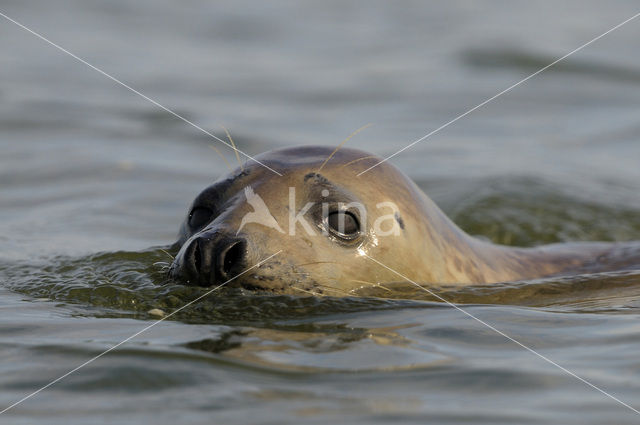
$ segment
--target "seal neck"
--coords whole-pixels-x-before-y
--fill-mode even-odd
[[[531,248],[512,247],[499,245],[470,236],[461,229],[452,221],[425,195],[425,205],[427,219],[425,231],[424,250],[427,270],[434,282],[452,284],[467,284],[490,283],[524,280],[560,274],[564,272],[574,271],[608,250],[611,246],[602,243],[582,244],[557,244]]]

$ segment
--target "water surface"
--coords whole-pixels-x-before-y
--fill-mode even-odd
[[[335,145],[366,122],[375,124],[348,142],[350,146],[388,155],[638,12],[633,1],[548,3],[506,2],[356,2],[184,2],[55,0],[44,2],[5,1],[0,10],[219,136],[227,126],[242,149],[253,155],[275,147],[311,144]],[[61,423],[404,423],[638,423],[636,414],[470,318],[410,285],[398,283],[392,295],[365,289],[346,299],[278,296],[229,289],[216,292],[1,416],[3,424]],[[208,137],[7,21],[0,20],[0,408],[7,406],[154,322],[153,308],[172,312],[205,292],[167,281],[161,265],[171,260],[161,248],[172,243],[191,198],[227,170]],[[636,53],[640,24],[632,22],[394,159],[465,231],[505,244],[531,246],[552,242],[640,240],[640,142],[640,59]],[[459,289],[442,288],[441,296],[638,409],[640,396],[640,271],[617,272]]]

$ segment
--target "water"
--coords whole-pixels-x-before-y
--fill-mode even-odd
[[[276,147],[306,144],[335,144],[369,121],[375,124],[351,140],[348,145],[386,156],[638,12],[636,2],[599,3],[571,1],[553,5],[527,2],[372,2],[234,3],[136,1],[85,2],[73,1],[22,2],[6,0],[0,10],[220,137],[227,126],[242,149],[252,155]],[[638,423],[637,414],[450,307],[408,285],[397,284],[390,300],[368,291],[346,299],[273,296],[230,290],[212,294],[1,416],[2,423],[303,423]],[[154,322],[150,309],[172,311],[204,293],[167,281],[157,263],[171,260],[160,248],[172,242],[191,198],[226,170],[208,137],[5,20],[0,20],[0,366],[0,407],[7,406]],[[640,239],[640,157],[638,23],[634,21],[393,159],[466,231],[506,244],[531,246],[547,242]],[[640,272],[629,271],[453,290],[443,288],[442,296],[464,304],[464,309],[622,400],[639,409]]]

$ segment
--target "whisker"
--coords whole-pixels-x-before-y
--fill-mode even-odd
[[[209,147],[215,151],[223,160],[230,172],[232,169],[231,165],[221,152],[221,151],[214,146],[213,145],[209,145]]]
[[[175,260],[175,257],[165,250],[161,248],[158,249],[167,255],[173,260]]]
[[[160,272],[168,272],[170,270],[170,266],[168,265],[162,265],[158,266],[156,265],[158,264],[154,263],[154,266],[157,266]]]
[[[293,286],[291,286],[291,288],[307,293],[313,296],[322,296],[321,294],[315,293],[311,291],[308,291],[304,289]]]
[[[353,132],[337,146],[334,150],[325,160],[318,169],[317,172],[320,172],[322,169],[327,163],[338,151],[345,143],[358,133],[372,125],[372,123],[368,123],[360,128]]]
[[[375,283],[362,280],[354,279],[349,280],[355,282],[359,283],[363,283],[374,287],[380,288],[389,292],[393,292],[391,290],[385,287],[381,284],[379,283]],[[353,292],[353,291],[354,290],[350,291]]]
[[[327,285],[318,284],[319,287],[325,288],[333,291],[340,294],[350,296],[348,295],[352,295],[346,291],[340,289]]]
[[[233,147],[234,151],[237,161],[240,165],[241,171],[244,171],[244,167],[243,164],[240,159],[237,147],[236,146],[234,141],[231,136],[229,131],[223,125],[222,127],[226,134],[228,139]]]

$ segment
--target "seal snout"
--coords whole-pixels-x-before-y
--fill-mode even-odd
[[[246,263],[246,241],[241,238],[217,234],[218,235],[203,234],[192,239],[183,249],[173,270],[174,277],[184,277],[191,283],[203,286],[211,286],[215,284],[220,284],[232,278],[244,270]]]

